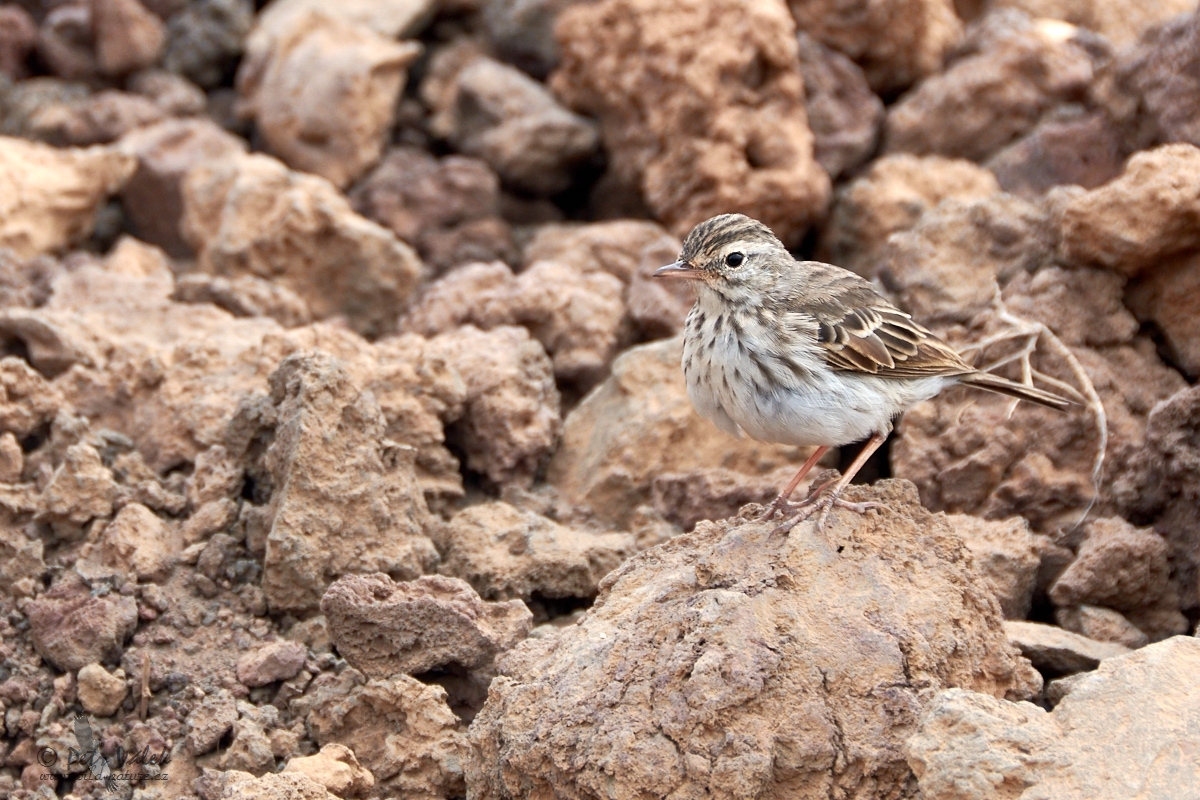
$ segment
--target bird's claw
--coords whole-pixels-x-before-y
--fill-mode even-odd
[[[815,513],[820,512],[815,525],[815,530],[818,534],[822,533],[830,511],[836,507],[862,514],[870,510],[892,510],[885,504],[873,501],[859,502],[849,502],[836,495],[816,496],[798,504],[787,504],[795,507],[791,514],[774,530],[773,534],[787,535],[796,524],[809,518]]]

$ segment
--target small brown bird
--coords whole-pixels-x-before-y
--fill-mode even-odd
[[[778,512],[793,517],[787,528],[821,510],[818,528],[834,505],[861,512],[878,505],[841,501],[840,494],[891,431],[893,420],[909,408],[960,382],[1065,411],[1073,401],[975,369],[946,343],[889,302],[868,281],[845,269],[819,262],[795,260],[766,225],[741,214],[727,214],[700,223],[687,235],[678,261],[655,271],[655,277],[692,280],[698,297],[686,320],[682,363],[690,399],[698,411],[724,431],[762,441],[818,448],[767,510],[765,517]],[[801,504],[787,503],[790,495],[827,450],[865,439],[865,447],[838,482],[820,488]]]

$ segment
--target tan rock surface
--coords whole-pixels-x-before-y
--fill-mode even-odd
[[[243,405],[231,426],[230,440],[234,451],[244,453],[246,471],[268,497],[265,504],[245,508],[248,533],[253,548],[264,552],[263,590],[273,609],[315,610],[327,585],[345,573],[382,571],[402,577],[415,577],[433,567],[437,554],[423,532],[429,515],[413,471],[413,453],[383,439],[385,420],[373,396],[354,385],[346,371],[326,354],[289,356],[270,377],[271,394]]]
[[[21,258],[58,251],[85,239],[94,229],[97,209],[106,198],[116,193],[133,174],[136,164],[132,158],[111,148],[100,147],[61,150],[37,143],[0,136],[0,247],[10,248]]]
[[[271,32],[258,35],[271,44],[254,50],[239,66],[238,81],[241,113],[254,120],[268,150],[295,169],[318,174],[343,189],[380,159],[388,140],[397,102],[407,76],[407,69],[422,51],[415,42],[396,43],[362,26],[342,20],[342,14],[314,10],[273,20]]]
[[[469,507],[454,516],[439,538],[438,544],[443,554],[442,573],[466,580],[486,599],[530,598],[535,594],[550,598],[589,598],[594,596],[602,579],[636,551],[634,538],[628,534],[595,532],[575,529],[502,502],[490,502]]]
[[[571,107],[598,118],[613,170],[626,185],[639,187],[652,213],[678,235],[684,235],[693,225],[714,214],[739,211],[761,219],[787,243],[796,243],[810,223],[822,214],[829,192],[829,178],[813,158],[813,136],[807,125],[794,24],[783,1],[720,0],[706,4],[654,0],[607,0],[572,6],[561,14],[556,29],[563,55],[551,82],[552,89]]]
[[[495,657],[526,637],[532,626],[532,614],[522,602],[485,603],[466,581],[444,576],[426,576],[400,584],[381,574],[344,576],[327,589],[320,604],[332,639],[342,657],[370,677],[385,678],[401,673],[416,674],[453,666],[469,669],[490,667]]]
[[[90,664],[80,669],[77,676],[79,701],[85,712],[102,717],[111,716],[119,709],[127,694],[127,689],[123,672],[119,670],[114,675],[98,664]]]
[[[1200,246],[1200,148],[1185,144],[1172,144],[1136,154],[1129,159],[1123,175],[1108,185],[1072,198],[1061,210],[1061,254],[1069,263],[1101,266],[1131,277],[1155,267],[1165,258]]]
[[[928,78],[889,109],[884,133],[885,149],[890,152],[908,152],[983,160],[1034,127],[1043,114],[1060,103],[1084,100],[1095,71],[1090,52],[1070,35],[1070,26],[1031,19],[1021,12],[1006,10],[993,13],[973,27],[945,71]]]
[[[1116,643],[1135,650],[1150,643],[1149,637],[1119,612],[1112,609],[1084,604],[1079,606],[1056,609],[1055,622],[1064,629],[1097,641]]]
[[[346,200],[325,180],[290,171],[269,156],[236,156],[200,165],[189,173],[184,183],[184,214],[182,227],[185,240],[197,250],[199,265],[205,272],[231,277],[246,273],[278,282],[303,298],[318,319],[342,314],[356,331],[370,335],[390,330],[423,276],[424,268],[415,252],[384,228],[354,213]]]
[[[1095,669],[1104,660],[1129,653],[1129,648],[1117,643],[1096,641],[1048,624],[1020,621],[1006,621],[1003,626],[1009,639],[1036,668],[1055,674],[1070,673]]]
[[[818,255],[822,259],[867,277],[874,277],[884,262],[882,251],[891,234],[912,228],[924,214],[945,199],[956,198],[965,201],[984,198],[1000,191],[995,176],[985,169],[965,160],[944,158],[940,156],[917,156],[902,153],[884,156],[873,162],[865,172],[838,190],[828,223],[823,230]]]
[[[931,800],[985,800],[1006,791],[1013,798],[1071,800],[1154,798],[1185,800],[1200,783],[1200,761],[1197,757],[1193,721],[1200,710],[1200,695],[1193,677],[1200,665],[1200,640],[1179,636],[1107,662],[1078,682],[1050,713],[1028,703],[1008,703],[989,696],[953,688],[938,694],[921,719],[919,732],[907,742],[908,760],[917,776],[922,797]]]
[[[1004,615],[1008,619],[1024,619],[1030,611],[1041,564],[1044,538],[1032,534],[1026,521],[1018,516],[1002,520],[986,520],[966,515],[954,514],[947,517],[957,533],[962,536],[975,561],[976,566],[991,582]]]
[[[1176,15],[1195,9],[1195,4],[1189,0],[988,0],[986,5],[991,8],[1019,8],[1031,16],[1058,19],[1095,31],[1110,40],[1118,47],[1130,46],[1148,29]]]
[[[605,581],[596,604],[579,624],[548,638],[527,641],[505,656],[486,703],[470,728],[473,749],[466,772],[473,798],[494,798],[543,793],[604,793],[613,798],[708,794],[719,797],[874,797],[902,793],[911,778],[901,750],[932,690],[957,684],[1000,696],[1036,690],[1037,678],[1004,640],[998,607],[970,567],[965,548],[946,522],[921,509],[911,486],[892,481],[852,496],[884,501],[892,510],[880,517],[837,513],[823,535],[806,522],[785,536],[771,534],[776,525],[736,520],[707,524],[628,561]]]
[[[1193,312],[1200,303],[1200,255],[1193,251],[1178,257],[1160,260],[1145,274],[1130,283],[1125,299],[1132,312],[1141,320],[1153,323],[1165,339],[1171,361],[1186,374],[1193,377],[1200,375],[1200,316]]]
[[[265,774],[257,777],[251,773],[234,769],[220,772],[206,768],[196,783],[196,792],[200,800],[341,800],[338,796],[331,793],[321,784],[302,773]]]
[[[163,581],[168,578],[176,563],[182,543],[177,532],[145,506],[139,503],[130,503],[122,508],[106,526],[95,545],[84,549],[83,559],[94,563],[87,565],[91,573],[102,572],[130,573],[144,581]]]
[[[832,0],[788,0],[799,27],[828,46],[845,54],[861,66],[874,90],[880,93],[892,94],[941,69],[946,55],[962,36],[962,24],[957,17],[952,0],[874,0],[851,6]]]
[[[547,467],[547,479],[568,501],[591,508],[602,522],[620,528],[628,524],[636,507],[650,501],[652,482],[661,474],[721,468],[758,476],[790,463],[801,464],[803,452],[793,448],[734,439],[697,414],[688,401],[681,366],[681,340],[677,338],[631,348],[613,363],[611,376],[595,388],[569,415],[563,429],[563,440]]]
[[[341,798],[349,798],[363,796],[374,786],[374,779],[370,771],[361,766],[352,751],[340,744],[332,743],[326,745],[315,755],[292,758],[288,761],[281,774],[301,773],[323,786],[331,793]]]

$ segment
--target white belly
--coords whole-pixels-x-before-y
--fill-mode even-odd
[[[741,342],[769,342],[773,339],[754,330],[755,321],[742,319],[743,335],[736,338],[731,325],[718,326],[714,316],[693,314],[688,319],[688,333],[702,326],[701,336],[686,336],[682,360],[689,397],[698,412],[729,433],[743,432],[756,440],[799,446],[840,446],[865,439],[875,432],[887,432],[894,418],[916,403],[934,396],[955,379],[936,377],[912,381],[898,381],[874,376],[832,371],[815,350],[809,357],[795,353],[773,353],[761,348],[752,352],[737,343]],[[710,348],[701,343],[710,340],[716,343]]]

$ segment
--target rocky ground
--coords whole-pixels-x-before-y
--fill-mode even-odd
[[[0,797],[188,800],[858,798],[1085,800],[1200,797],[1200,269],[1200,13],[1194,0],[361,0],[44,0],[18,0],[0,10]],[[857,270],[982,365],[1082,398],[1067,416],[957,389],[910,411],[854,496],[886,507],[779,534],[755,517],[807,453],[726,436],[690,409],[678,364],[688,292],[650,280],[694,222],[731,210],[764,219],[794,250]]]

